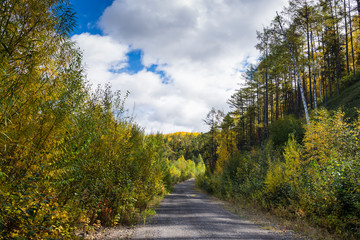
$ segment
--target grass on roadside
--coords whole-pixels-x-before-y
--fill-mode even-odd
[[[224,201],[224,205],[226,209],[238,215],[239,216],[250,220],[261,226],[262,229],[271,230],[279,232],[292,232],[295,238],[302,239],[308,239],[319,240],[323,239],[334,240],[339,238],[329,233],[326,229],[315,227],[310,224],[303,218],[290,213],[285,209],[274,209],[269,211],[260,206],[255,203],[251,203],[244,201],[240,199],[224,199],[223,197],[217,196]]]

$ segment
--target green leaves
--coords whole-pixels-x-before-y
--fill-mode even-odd
[[[0,180],[2,181],[6,181],[4,180],[8,177],[5,173],[0,171]]]
[[[129,93],[123,95],[119,92],[113,93],[108,85],[92,94],[86,85],[82,65],[81,54],[66,37],[74,26],[74,14],[70,7],[61,0],[8,0],[1,4],[0,28],[2,32],[0,40],[0,152],[2,159],[0,163],[0,238],[11,239],[73,239],[73,231],[76,226],[90,229],[96,226],[117,223],[134,222],[142,210],[146,209],[147,204],[155,195],[164,193],[163,175],[165,160],[161,158],[162,153],[161,141],[155,138],[146,136],[141,128],[127,118],[124,103]]]
[[[272,209],[276,208],[291,216],[305,218],[314,224],[330,229],[344,238],[357,239],[359,235],[360,197],[360,170],[359,155],[360,151],[359,138],[360,120],[350,123],[345,119],[343,111],[330,112],[321,108],[312,114],[309,125],[307,125],[303,131],[299,122],[290,116],[273,124],[270,137],[276,142],[276,149],[269,140],[264,148],[255,147],[241,154],[222,156],[223,167],[212,173],[208,170],[196,183],[210,192],[221,194],[232,201],[237,198],[243,201],[254,201],[266,208]],[[227,144],[220,144],[217,153],[220,157]],[[226,135],[218,134],[219,141],[226,139]],[[283,149],[279,148],[286,138],[287,142]]]

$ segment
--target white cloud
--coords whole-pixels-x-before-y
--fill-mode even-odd
[[[279,10],[287,2],[283,0],[195,0],[191,1],[175,0],[170,1],[158,0],[115,0],[112,5],[105,10],[100,20],[100,25],[104,32],[124,43],[130,43],[136,48],[144,49],[145,53],[167,63],[181,61],[218,62],[218,58],[235,58],[239,61],[245,56],[256,54],[255,45],[256,30],[267,24],[275,14],[275,9]]]
[[[88,75],[91,82],[97,83],[110,81],[114,89],[129,90],[128,108],[132,108],[135,102],[136,121],[148,131],[161,131],[165,132],[184,131],[207,131],[202,120],[211,107],[227,110],[227,100],[237,87],[237,83],[241,81],[239,71],[242,67],[244,60],[255,62],[258,54],[254,46],[257,42],[256,37],[256,31],[269,24],[275,15],[275,11],[280,11],[286,4],[288,0],[170,0],[116,0],[104,12],[100,20],[99,24],[106,36],[94,36],[86,33],[73,37],[84,51],[84,59],[88,66]],[[117,67],[123,67],[127,59],[126,54],[130,48],[144,50],[143,64],[147,66],[154,64],[159,64],[159,70],[163,70],[172,80],[170,84],[163,84],[159,75],[145,70],[133,74],[108,72],[114,65],[121,64]]]

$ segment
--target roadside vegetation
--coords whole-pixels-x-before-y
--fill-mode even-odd
[[[147,206],[151,200],[165,194],[172,184],[195,176],[205,170],[201,159],[186,160],[181,154],[174,156],[164,150],[175,149],[168,145],[173,142],[161,134],[147,135],[127,114],[124,103],[129,93],[113,92],[109,86],[92,91],[88,85],[82,63],[81,53],[69,39],[69,34],[75,25],[74,13],[64,0],[30,0],[22,1],[8,0],[1,3],[0,27],[1,31],[0,42],[0,155],[0,239],[74,239],[75,230],[90,231],[100,227],[133,223],[150,211]],[[183,141],[183,135],[177,137],[177,144]]]
[[[344,113],[340,110],[330,114],[325,108],[312,112],[309,125],[304,124],[304,132],[298,137],[295,131],[290,133],[288,139],[280,145],[273,144],[283,137],[275,131],[270,134],[271,138],[262,146],[255,146],[246,151],[242,151],[226,159],[218,158],[215,170],[212,172],[208,167],[205,174],[197,179],[197,185],[209,192],[215,194],[232,202],[243,202],[250,203],[276,213],[287,218],[310,222],[314,225],[326,229],[331,233],[346,239],[357,239],[359,235],[360,191],[359,177],[360,171],[360,146],[359,142],[360,134],[360,119],[350,123],[345,122]],[[291,120],[281,120],[273,126],[284,128],[291,128]],[[219,141],[221,141],[221,136],[219,132]],[[217,151],[221,151],[220,146]]]
[[[231,111],[227,113],[212,109],[205,120],[210,129],[207,134],[210,147],[203,155],[207,173],[197,179],[197,185],[209,192],[235,203],[244,203],[253,205],[286,218],[308,223],[327,232],[335,238],[348,239],[360,239],[360,142],[360,124],[359,111],[360,87],[359,1],[319,1],[291,0],[288,7],[274,18],[270,25],[258,32],[258,43],[256,47],[260,52],[261,57],[256,65],[250,65],[244,73],[245,82],[228,101]]]
[[[75,14],[65,0],[5,0],[0,5],[0,155],[0,239],[75,239],[75,231],[91,231],[100,227],[134,223],[152,214],[150,203],[166,194],[174,183],[196,177],[197,186],[234,202],[247,202],[290,218],[300,219],[327,230],[339,238],[360,239],[360,120],[358,111],[360,95],[359,75],[360,61],[359,1],[343,1],[323,0],[319,1],[291,0],[289,6],[269,26],[258,32],[258,48],[261,56],[257,65],[250,65],[244,73],[245,83],[228,100],[231,111],[227,113],[212,109],[203,121],[210,127],[207,133],[147,134],[127,113],[124,104],[129,93],[112,91],[109,86],[91,91],[82,63],[82,54],[68,38],[75,25]]]

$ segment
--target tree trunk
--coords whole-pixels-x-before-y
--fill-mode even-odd
[[[352,27],[351,10],[351,5],[350,0],[348,0],[349,12],[348,11],[349,20],[350,36],[351,46],[352,62],[352,68],[354,75],[356,74],[355,63],[354,47],[353,42],[353,36]]]
[[[296,73],[297,73],[298,83],[300,90],[303,105],[307,124],[309,124],[309,117],[306,100],[305,97],[302,86],[300,74],[298,70],[294,55],[290,44],[283,29],[281,22],[280,17],[277,12],[277,19],[279,23],[282,34],[288,46],[289,50],[294,66]]]
[[[265,117],[266,123],[265,121],[266,125],[265,125],[266,127],[266,137],[268,137],[269,131],[269,125],[268,108],[268,91],[269,93],[268,88],[268,70],[266,66],[266,92],[265,99],[266,97],[265,110]]]
[[[307,3],[305,1],[306,13],[305,12],[306,20],[306,33],[307,41],[308,59],[308,67],[309,85],[309,90],[310,94],[309,94],[310,103],[310,107],[311,109],[313,105],[312,102],[312,87],[311,70],[311,62],[310,45],[310,39],[309,20],[309,16]]]
[[[326,77],[325,77],[324,82],[324,93],[325,103],[325,107],[327,104],[327,88],[326,81]],[[327,76],[326,75],[326,74],[324,71],[324,76]]]
[[[265,74],[265,90],[264,107],[264,112],[263,119],[264,123],[263,138],[263,143],[265,140],[268,136],[268,122],[269,124],[268,117],[268,70],[266,65]],[[266,60],[267,58],[267,51],[266,53]]]
[[[322,104],[323,100],[323,95],[322,88],[323,90],[322,84],[323,80],[322,82],[322,76],[320,72],[320,71],[319,69],[318,76],[319,82],[319,86],[320,100]]]
[[[319,86],[320,100],[322,104],[323,101],[323,85],[322,87],[323,79],[323,73],[322,68],[320,63],[319,66],[318,76],[319,82]],[[319,48],[321,45],[322,47],[320,40],[320,34],[318,34],[318,38],[317,40]],[[319,63],[321,62],[320,60]]]
[[[279,81],[276,77],[275,79],[275,120],[278,120],[279,116]]]
[[[324,77],[324,91],[325,103],[326,106],[327,102],[327,93],[326,76],[326,69],[325,62],[327,62],[328,64],[328,70],[329,72],[329,62],[327,58],[326,57],[325,49],[324,44],[324,36],[322,33],[322,47],[324,59],[324,69],[323,73]],[[330,75],[329,77],[329,82],[330,80]]]
[[[296,74],[295,68],[293,71],[293,77],[295,86],[294,91],[295,95],[294,93],[294,108],[296,112],[296,114],[299,118],[300,114],[300,101],[301,103],[300,96],[298,87],[297,83]]]
[[[270,91],[270,121],[269,119],[270,123],[272,123],[274,122],[274,94],[273,90],[274,92],[273,82],[271,78],[269,79],[270,81],[270,86],[272,91]]]
[[[313,33],[311,30],[311,48],[312,60],[312,64],[313,80],[313,84],[314,84],[313,88],[314,100],[313,98],[314,102],[314,109],[318,108],[317,107],[317,92],[316,85],[315,68],[315,61],[314,56],[313,39]]]
[[[346,51],[346,61],[347,71],[347,75],[351,74],[350,73],[349,66],[349,59],[348,42],[348,34],[347,17],[346,4],[346,0],[343,0],[344,4],[344,13],[345,29],[345,35]]]
[[[257,126],[258,126],[257,129],[257,145],[261,140],[261,111],[260,94],[260,82],[258,77],[257,79],[257,106],[259,106],[259,108],[257,112],[258,112],[257,115],[257,121],[258,119]]]
[[[304,76],[302,80],[303,85],[303,89],[305,97],[305,99],[307,99],[308,93],[306,81],[305,77],[306,75],[305,69],[306,70],[304,66],[301,70],[302,70],[302,76]],[[294,61],[298,62],[298,58]],[[303,49],[302,50],[303,52]],[[311,96],[311,93],[310,94]]]
[[[336,0],[334,0],[335,5],[334,6],[334,10],[335,14],[333,13],[333,9],[331,1],[330,2],[330,6],[332,14],[332,18],[334,19],[335,24],[334,29],[336,33],[335,44],[335,70],[336,74],[337,90],[337,95],[341,94],[340,93],[340,88],[339,84],[341,76],[340,72],[340,68],[339,49],[340,45],[339,34],[339,30],[337,22],[337,15]]]
[[[329,93],[329,97],[331,97],[333,93],[332,92],[331,74],[331,70],[330,57],[329,53],[328,52],[327,58],[328,72],[328,77]]]

